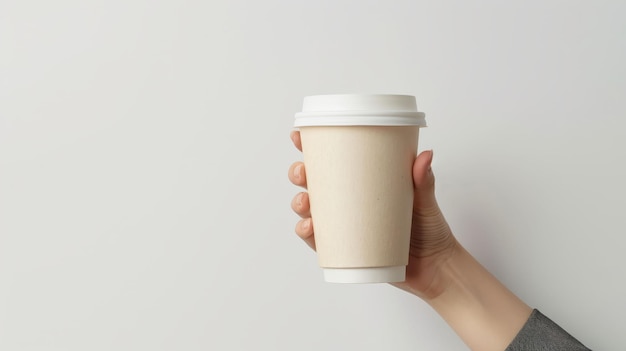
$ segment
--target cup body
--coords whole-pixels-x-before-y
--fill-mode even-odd
[[[416,156],[419,130],[423,124],[423,114],[417,112],[414,97],[390,95],[348,95],[342,105],[342,96],[332,95],[331,104],[317,103],[306,100],[300,117],[306,119],[306,123],[295,121],[300,129],[314,232],[319,264],[323,268],[326,281],[345,283],[375,283],[404,281],[409,254],[413,197],[412,167]],[[388,100],[400,99],[400,104]],[[325,96],[312,97],[323,100]]]

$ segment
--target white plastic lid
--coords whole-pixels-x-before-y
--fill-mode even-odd
[[[337,283],[382,283],[401,282],[405,281],[406,270],[406,266],[391,266],[389,267],[355,268],[324,268],[324,277],[326,282]]]
[[[303,103],[303,110],[295,115],[294,127],[317,126],[342,126],[359,125],[382,126],[413,126],[426,127],[425,113],[418,112],[415,97],[407,95],[372,95],[350,94],[339,94],[337,95],[318,95],[305,97]]]

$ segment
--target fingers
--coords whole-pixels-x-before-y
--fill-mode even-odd
[[[300,217],[305,218],[311,217],[309,200],[308,193],[304,192],[300,192],[302,193],[297,194],[292,201],[291,206],[293,211],[299,215]]]
[[[414,163],[413,170],[413,178],[415,190],[414,208],[426,208],[436,206],[436,202],[434,190],[435,178],[431,166],[433,155],[432,149],[419,154]]]
[[[298,236],[314,250],[316,249],[310,210],[310,206],[308,194],[305,191],[295,196],[291,205],[292,209],[302,218],[296,225],[295,231]],[[302,162],[295,162],[289,169],[288,178],[294,184],[306,188],[306,175],[304,165]],[[295,147],[300,151],[302,151],[302,145],[299,131],[294,131],[290,132],[290,137]]]
[[[295,231],[297,235],[307,243],[311,248],[315,250],[315,244],[313,230],[313,226],[311,218],[306,218],[299,221],[296,225]]]
[[[310,206],[309,202],[308,193],[302,192],[295,196],[292,202],[292,209],[299,215],[304,218],[298,222],[295,229],[297,235],[314,250],[316,249],[312,222],[310,211]]]
[[[302,151],[302,145],[301,143],[300,132],[295,130],[290,133],[290,137],[296,148],[300,151]]]
[[[288,176],[290,181],[295,185],[297,185],[306,188],[306,177],[304,165],[302,162],[295,162],[290,166]]]
[[[296,225],[295,231],[298,236],[314,250],[316,249],[313,230],[308,193],[304,192],[301,192],[294,197],[291,204],[292,209],[302,218]],[[295,162],[289,169],[288,178],[294,184],[306,188],[306,175],[304,165],[302,162]],[[302,151],[302,145],[299,131],[294,130],[290,133],[290,137],[295,147],[300,151]]]

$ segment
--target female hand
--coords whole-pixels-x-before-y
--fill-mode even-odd
[[[413,166],[414,198],[411,234],[410,254],[405,281],[392,284],[425,299],[432,299],[440,295],[445,288],[446,280],[441,278],[440,269],[443,265],[453,254],[458,245],[437,204],[434,191],[435,180],[431,167],[433,155],[432,151],[423,151],[416,159]],[[295,230],[297,235],[301,238],[311,247],[315,249],[314,225],[311,218],[309,199],[307,192],[301,192],[295,196],[291,204],[292,209],[302,218],[297,224]],[[289,169],[289,178],[292,183],[307,189],[305,165],[301,162],[294,162]],[[299,131],[293,131],[290,136],[296,148],[302,151],[300,135]]]
[[[456,241],[437,204],[434,191],[435,180],[431,169],[432,151],[425,151],[418,155],[413,165],[414,201],[410,245],[410,254],[406,272],[406,281],[392,284],[422,298],[446,321],[472,350],[494,351],[506,349],[530,317],[532,309],[516,296],[492,275]],[[292,209],[303,218],[296,224],[296,233],[315,250],[314,225],[311,218],[308,194],[303,191],[292,200]],[[293,184],[307,188],[305,165],[301,162],[296,162],[289,168],[289,178]],[[302,150],[299,132],[292,132],[291,137],[296,147]]]

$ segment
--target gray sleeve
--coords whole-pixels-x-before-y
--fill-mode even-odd
[[[518,334],[505,351],[525,351],[529,350],[538,351],[550,351],[561,350],[576,351],[581,350],[590,351],[586,347],[551,320],[534,308],[529,318]]]

